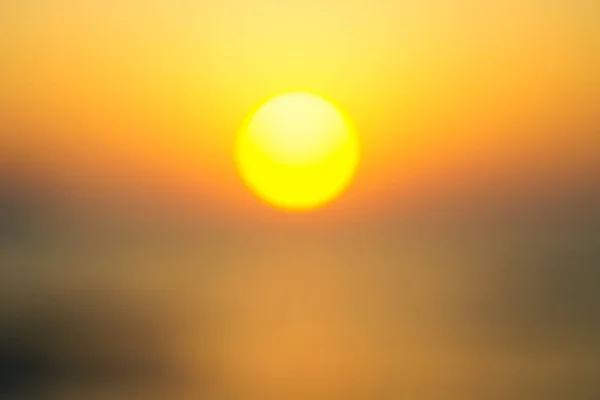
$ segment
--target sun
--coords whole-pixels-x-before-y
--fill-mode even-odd
[[[263,103],[246,121],[239,134],[236,146],[236,159],[241,176],[252,191],[260,198],[278,208],[291,211],[303,211],[315,209],[328,203],[339,196],[347,187],[355,175],[360,157],[359,141],[356,133],[342,113],[329,101],[317,95],[305,92],[294,92],[276,96]]]

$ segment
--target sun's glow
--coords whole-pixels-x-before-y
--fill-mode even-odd
[[[340,111],[330,102],[321,97],[306,92],[295,92],[277,96],[264,103],[256,110],[242,127],[237,143],[237,160],[240,173],[247,184],[260,198],[277,207],[288,210],[307,210],[319,207],[339,196],[353,178],[359,161],[359,142],[356,134]]]

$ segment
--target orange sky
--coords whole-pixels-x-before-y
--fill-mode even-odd
[[[600,11],[591,1],[550,5],[538,0],[511,0],[497,4],[475,0],[420,2],[355,0],[342,2],[324,1],[227,0],[215,2],[116,0],[83,2],[71,0],[46,2],[26,0],[1,4],[0,22],[5,73],[0,76],[3,141],[15,141],[35,158],[47,159],[56,168],[83,181],[123,181],[134,164],[152,180],[194,184],[198,191],[241,207],[249,199],[235,172],[232,147],[235,136],[246,114],[268,96],[291,90],[308,90],[327,96],[341,106],[357,126],[364,145],[364,160],[356,183],[349,195],[349,204],[359,207],[405,188],[423,186],[428,180],[442,184],[440,172],[463,171],[482,165],[519,176],[565,159],[588,164],[584,168],[599,168],[599,103],[600,32],[591,15]]]

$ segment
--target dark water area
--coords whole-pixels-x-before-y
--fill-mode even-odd
[[[320,398],[503,399],[594,399],[600,395],[600,216],[594,208],[568,207],[495,217],[434,214],[382,221],[353,220],[343,228],[325,225],[296,232],[291,225],[272,229],[206,224],[199,220],[182,224],[149,216],[128,219],[120,214],[93,219],[57,218],[60,212],[37,199],[33,207],[4,191],[0,258],[0,394],[9,399],[213,398],[218,399]]]

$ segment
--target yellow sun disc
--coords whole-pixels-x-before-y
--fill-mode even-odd
[[[237,141],[236,155],[239,169],[244,180],[257,196],[277,207],[288,210],[307,210],[319,207],[339,196],[354,177],[360,156],[358,139],[356,134],[339,110],[327,100],[310,93],[296,92],[281,95],[273,98],[262,104],[243,126]]]

